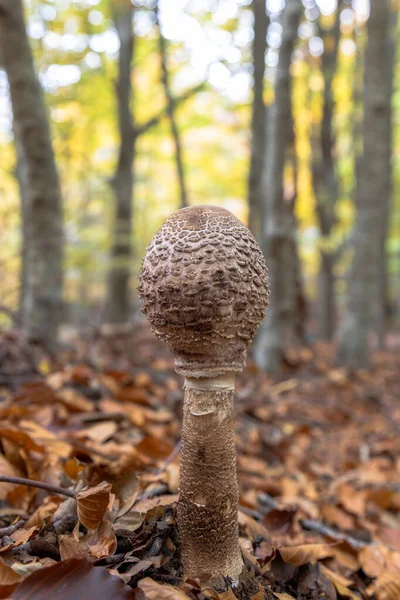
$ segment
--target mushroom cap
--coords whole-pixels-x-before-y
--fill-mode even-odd
[[[268,280],[266,264],[261,250],[249,229],[227,210],[214,206],[195,206],[178,210],[166,221],[150,242],[142,264],[139,291],[142,302],[142,311],[147,317],[155,334],[167,343],[174,353],[176,371],[190,377],[212,377],[229,372],[241,371],[245,365],[246,353],[263,318],[268,304]]]

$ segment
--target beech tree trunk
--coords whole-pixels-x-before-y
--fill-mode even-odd
[[[263,97],[264,89],[265,55],[267,45],[266,38],[269,21],[266,11],[265,0],[253,0],[252,4],[254,19],[253,62],[253,95],[251,125],[251,144],[250,167],[248,182],[249,227],[256,239],[260,242],[262,225],[261,212],[261,178],[265,160],[266,120],[266,108]]]
[[[371,7],[368,25],[368,40],[366,48],[364,74],[364,107],[363,130],[364,149],[358,172],[356,208],[357,212],[353,235],[354,245],[354,253],[348,282],[347,303],[339,335],[338,356],[339,362],[351,368],[361,368],[368,367],[370,359],[369,334],[379,314],[383,311],[381,288],[381,271],[386,263],[386,254],[382,249],[386,241],[391,188],[391,99],[393,64],[392,58],[391,27],[392,14],[390,8],[390,0],[371,0]]]
[[[335,323],[335,282],[334,275],[335,253],[329,246],[329,239],[336,221],[335,208],[338,196],[338,183],[335,164],[335,148],[336,142],[333,130],[333,120],[335,107],[333,91],[333,81],[337,68],[337,61],[340,36],[340,8],[341,2],[339,2],[335,23],[332,29],[323,37],[332,41],[326,45],[322,61],[322,74],[324,79],[323,112],[319,135],[314,146],[314,158],[312,171],[314,188],[316,199],[316,213],[318,219],[321,239],[318,306],[319,330],[321,337],[328,340],[332,339]]]
[[[106,320],[112,323],[123,323],[129,321],[131,306],[130,281],[133,258],[133,241],[132,228],[134,200],[136,147],[139,137],[158,124],[169,112],[169,104],[143,123],[137,124],[135,118],[135,96],[132,81],[132,62],[134,58],[135,46],[133,27],[133,17],[135,9],[129,0],[121,0],[113,5],[113,18],[120,42],[118,77],[116,88],[120,142],[117,167],[112,183],[115,196],[115,210],[110,257],[111,262],[108,280]],[[189,89],[173,101],[173,109],[204,88],[204,82]]]
[[[23,327],[26,338],[30,341],[43,344],[48,350],[54,350],[56,344],[62,309],[63,241],[63,226],[62,205],[59,181],[51,141],[50,131],[43,94],[36,74],[25,25],[22,0],[0,0],[0,42],[3,65],[8,76],[14,120],[15,133],[26,163],[26,179],[27,203],[29,207],[29,268],[26,278],[25,306]]]
[[[19,321],[23,324],[27,310],[26,304],[28,295],[28,277],[30,269],[28,262],[30,257],[29,256],[30,239],[29,241],[30,229],[29,224],[30,220],[29,211],[29,195],[27,162],[23,152],[23,148],[17,137],[16,133],[14,128],[14,141],[17,157],[17,162],[15,172],[15,176],[17,180],[18,184],[20,199],[21,229],[20,269],[19,309],[18,307],[19,317]]]
[[[109,275],[106,317],[109,322],[116,323],[122,323],[129,320],[130,312],[130,292],[129,288],[132,257],[132,217],[134,178],[134,162],[136,134],[133,121],[133,113],[132,64],[134,49],[133,18],[134,10],[133,4],[124,1],[113,6],[113,16],[120,43],[118,70],[118,79],[116,85],[120,142],[117,168],[112,183],[115,195],[115,204],[114,227],[111,251],[111,262]]]
[[[288,319],[288,310],[293,310],[292,303],[288,303],[286,296],[286,279],[283,275],[285,265],[291,252],[291,227],[290,207],[288,202],[284,202],[283,183],[285,160],[291,135],[291,81],[290,70],[292,54],[297,37],[297,31],[302,11],[302,0],[287,0],[283,13],[282,32],[282,39],[276,75],[274,102],[269,111],[267,133],[266,160],[262,183],[262,221],[263,225],[262,244],[268,266],[271,292],[269,308],[266,316],[260,328],[255,347],[255,359],[259,367],[271,373],[277,373],[283,359],[284,345],[285,323]]]
[[[171,89],[168,63],[167,46],[167,42],[162,33],[159,18],[159,2],[157,2],[156,9],[156,20],[159,32],[159,49],[161,64],[161,77],[167,104],[167,112],[170,123],[172,136],[174,144],[177,173],[180,196],[180,208],[184,208],[188,206],[188,196],[186,183],[183,156],[182,143],[176,117],[176,104]]]

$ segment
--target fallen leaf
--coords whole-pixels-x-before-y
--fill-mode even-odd
[[[333,544],[304,544],[298,546],[279,548],[279,552],[283,560],[287,563],[297,566],[301,566],[310,563],[314,563],[319,560],[332,556],[333,556]]]
[[[178,500],[178,494],[171,494],[167,495],[158,496],[154,498],[140,500],[134,504],[133,508],[134,508],[135,512],[147,512],[155,507],[160,506],[167,506],[174,503]]]
[[[76,495],[78,519],[83,525],[92,530],[96,530],[102,521],[110,501],[111,484],[104,481],[96,486],[81,491]]]
[[[154,460],[166,459],[170,455],[174,449],[170,444],[161,439],[158,439],[150,436],[146,436],[140,443],[136,445],[135,449],[142,454]]]
[[[5,565],[1,559],[0,562],[0,598],[2,599],[9,598],[10,595],[22,579],[22,576],[14,571],[10,566]]]
[[[21,476],[21,472],[1,454],[0,455],[0,475],[4,476],[13,477]],[[11,483],[0,482],[0,500],[6,500],[7,494],[14,489],[15,489],[16,485]]]
[[[89,557],[92,559],[99,559],[103,557],[110,556],[115,552],[117,545],[117,541],[114,533],[112,529],[112,525],[109,520],[104,520],[95,533],[81,537],[78,541],[73,535],[64,536],[60,543],[59,549],[62,560],[67,560],[71,558],[80,558]]]
[[[375,582],[371,587],[374,591],[376,595],[377,600],[399,600],[400,596],[400,577],[392,573],[385,571]]]
[[[387,549],[381,546],[368,546],[361,549],[358,556],[361,568],[367,576],[371,578],[378,578],[385,569],[386,561]]]
[[[114,434],[118,431],[118,426],[115,422],[107,421],[92,426],[83,430],[79,431],[79,437],[85,437],[95,442],[99,443],[103,443],[112,438]]]
[[[93,404],[86,397],[79,393],[75,390],[71,388],[67,388],[62,390],[57,393],[57,397],[61,402],[69,411],[73,413],[78,412],[89,412],[93,410]]]
[[[122,580],[112,575],[103,567],[95,567],[87,560],[70,559],[36,571],[19,584],[11,596],[9,600],[42,600],[47,597],[53,600],[86,600],[90,599],[103,600],[134,600],[135,592],[125,585]]]
[[[234,593],[230,587],[226,592],[219,593],[218,595],[218,599],[221,600],[237,600],[237,596]]]
[[[183,591],[178,588],[165,584],[160,584],[150,578],[147,577],[139,581],[138,586],[140,590],[142,590],[145,595],[146,600],[188,600],[189,598]]]

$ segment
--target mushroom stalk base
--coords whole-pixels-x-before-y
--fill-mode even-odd
[[[236,453],[234,433],[234,381],[232,377],[222,378],[208,379],[197,380],[192,378],[185,381],[185,391],[178,509],[178,523],[182,548],[183,567],[186,575],[193,577],[208,573],[211,577],[223,575],[238,581],[243,565],[238,538],[238,488],[236,466]]]

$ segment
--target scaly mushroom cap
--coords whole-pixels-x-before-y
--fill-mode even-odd
[[[212,377],[228,372],[241,371],[245,365],[247,350],[264,315],[268,302],[268,281],[266,264],[260,248],[248,228],[227,210],[213,206],[196,206],[183,209],[173,214],[155,235],[147,249],[142,266],[139,291],[142,301],[142,310],[150,322],[154,333],[168,344],[174,353],[176,370],[183,375],[194,377]]]

